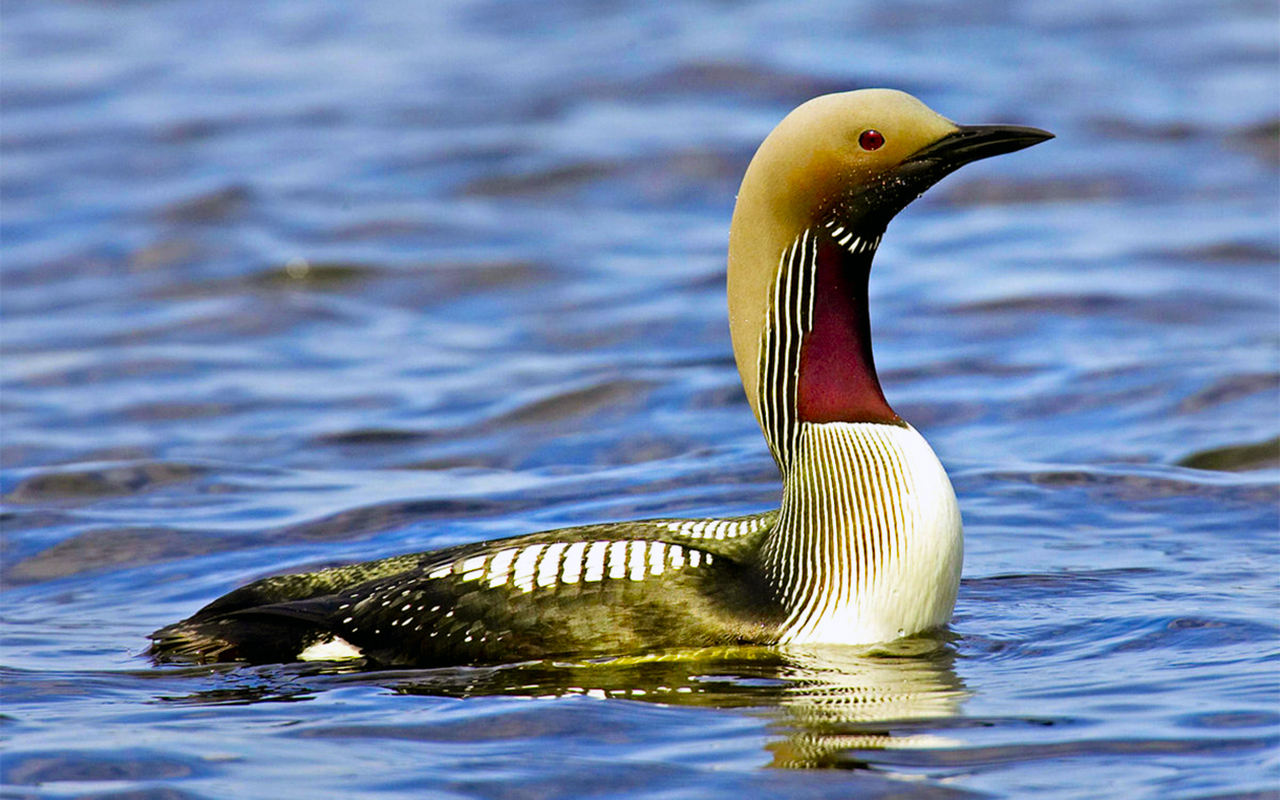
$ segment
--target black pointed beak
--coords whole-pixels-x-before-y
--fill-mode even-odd
[[[960,126],[958,130],[914,153],[901,165],[913,171],[921,169],[930,172],[937,170],[945,174],[974,161],[1017,151],[1054,138],[1053,134],[1037,128],[1006,125],[976,125],[972,126]]]
[[[1053,134],[1036,128],[1006,125],[961,126],[954,132],[922,148],[885,174],[880,180],[865,186],[848,200],[847,218],[861,217],[866,228],[883,228],[891,218],[930,187],[957,169],[974,161],[1017,151],[1053,138]]]

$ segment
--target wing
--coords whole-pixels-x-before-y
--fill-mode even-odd
[[[781,619],[781,613],[759,613],[772,605],[766,588],[750,566],[694,546],[657,539],[617,538],[618,531],[600,530],[590,539],[540,541],[538,536],[495,543],[409,573],[357,586],[331,600],[330,632],[379,663],[414,665],[506,662],[567,655],[588,656],[626,653],[671,646],[703,646],[769,641]]]

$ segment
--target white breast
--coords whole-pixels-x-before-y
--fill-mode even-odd
[[[962,527],[954,491],[939,460],[920,434],[910,427],[865,423],[804,423],[792,469],[787,477],[779,524],[766,550],[767,574],[779,585],[790,614],[784,626],[782,642],[860,644],[882,642],[941,626],[950,619],[958,589],[963,556]]]

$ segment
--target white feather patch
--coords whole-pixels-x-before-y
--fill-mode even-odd
[[[335,661],[355,659],[364,656],[361,650],[340,637],[332,636],[327,639],[310,645],[298,654],[298,661]]]

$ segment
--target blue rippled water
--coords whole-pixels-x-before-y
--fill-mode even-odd
[[[0,7],[0,536],[3,798],[729,798],[760,797],[1275,798],[1280,792],[1280,11],[1268,2],[672,2],[79,2],[9,0]],[[890,401],[931,440],[953,477],[966,523],[966,572],[950,633],[881,647],[671,654],[667,659],[370,673],[316,666],[153,668],[141,655],[147,633],[254,577],[578,523],[662,515],[741,514],[776,504],[779,483],[731,362],[722,288],[728,220],[740,175],[758,142],[789,109],[816,93],[877,85],[906,89],[960,122],[1021,122],[1055,131],[1054,143],[969,168],[934,189],[890,226],[871,283],[877,359]]]

